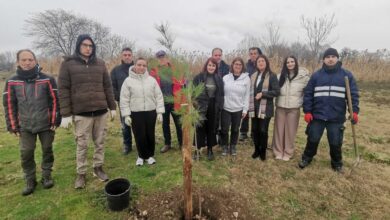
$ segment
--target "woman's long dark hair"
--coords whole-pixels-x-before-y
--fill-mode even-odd
[[[263,54],[262,54],[256,59],[255,68],[256,66],[256,70],[259,74],[261,72],[258,68],[257,63],[260,58],[263,58],[264,59],[266,63],[266,67],[264,71],[264,73],[268,73],[266,72],[272,73],[271,66],[270,68],[270,63],[267,57]],[[265,74],[263,74],[262,77],[265,77]]]
[[[202,72],[204,73],[208,73],[207,68],[208,63],[210,62],[216,65],[216,70],[215,68],[214,74],[217,73],[218,73],[218,63],[214,58],[210,57],[211,58],[208,58],[203,67]]]
[[[291,56],[286,57],[283,63],[283,65],[279,81],[279,83],[280,89],[284,84],[285,82],[287,77],[291,80],[295,78],[297,76],[299,67],[298,64],[297,58],[296,57],[291,55]],[[293,75],[290,79],[289,69],[288,71],[287,65],[287,61],[290,57],[291,58],[295,61],[295,66],[293,70]]]

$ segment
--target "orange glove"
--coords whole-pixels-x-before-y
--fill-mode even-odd
[[[304,120],[308,123],[310,123],[313,119],[313,117],[311,113],[305,113],[304,118]]]
[[[354,112],[353,114],[352,121],[353,124],[357,124],[358,122],[358,113]]]

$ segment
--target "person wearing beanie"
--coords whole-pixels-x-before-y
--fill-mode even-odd
[[[172,149],[170,125],[170,117],[172,116],[176,130],[176,134],[178,143],[178,149],[181,150],[182,149],[183,141],[181,118],[177,111],[179,111],[181,106],[182,100],[181,92],[185,85],[185,80],[177,74],[174,74],[175,67],[171,63],[165,51],[160,49],[155,55],[158,61],[158,65],[150,70],[150,76],[155,78],[163,94],[164,98],[164,103],[165,111],[162,115],[162,127],[164,139],[164,146],[160,149],[160,153],[165,153]],[[173,102],[169,101],[169,97],[173,97]]]
[[[116,106],[111,81],[104,61],[96,57],[96,46],[91,37],[87,34],[82,34],[77,37],[75,53],[73,55],[65,58],[61,65],[58,80],[60,109],[63,119],[60,126],[67,129],[73,122],[74,124],[77,148],[76,153],[77,170],[77,175],[75,183],[75,188],[80,189],[84,188],[86,183],[87,163],[87,154],[89,138],[92,137],[95,147],[93,157],[93,175],[102,181],[108,181],[109,178],[102,168],[104,161],[104,143],[107,131],[107,126],[108,108],[112,121],[116,114]]]
[[[347,105],[346,98],[346,93],[345,76],[349,79],[352,101],[353,115],[350,117],[353,123],[358,123],[359,105],[359,97],[358,88],[355,80],[351,72],[342,68],[342,64],[339,60],[339,55],[336,49],[332,48],[328,48],[324,53],[323,58],[323,64],[322,68],[313,73],[304,91],[303,110],[305,114],[304,118],[308,125],[306,129],[307,141],[305,149],[301,160],[298,165],[302,169],[309,165],[316,154],[320,140],[325,129],[327,130],[328,143],[330,148],[331,166],[335,172],[343,173],[342,152],[341,148],[343,140],[344,126]]]
[[[53,148],[53,143],[56,129],[61,122],[61,117],[59,113],[59,109],[57,91],[57,86],[54,78],[41,72],[41,69],[37,62],[35,55],[31,50],[24,49],[17,52],[17,67],[16,74],[10,77],[6,82],[3,94],[3,101],[7,130],[18,138],[20,142],[20,151],[21,163],[26,183],[26,188],[22,191],[22,195],[25,196],[32,194],[37,186],[36,175],[36,164],[34,158],[37,136],[41,142],[42,154],[42,161],[41,165],[42,171],[42,178],[41,182],[45,190],[55,186],[51,174],[54,161]]]
[[[126,47],[122,49],[121,56],[121,64],[113,68],[111,72],[111,81],[112,83],[115,100],[116,101],[118,102],[118,106],[120,106],[120,94],[122,85],[124,81],[129,75],[129,68],[134,65],[133,58],[133,56],[131,48],[127,47]],[[132,150],[132,134],[131,127],[125,124],[123,116],[120,117],[123,139],[123,154],[125,155],[129,154]]]

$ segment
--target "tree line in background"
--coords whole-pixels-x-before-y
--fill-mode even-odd
[[[56,58],[73,54],[77,36],[82,33],[89,33],[94,40],[97,46],[97,55],[105,60],[109,63],[115,60],[123,47],[129,47],[135,50],[135,41],[131,40],[119,35],[111,33],[110,28],[101,24],[98,22],[62,9],[54,9],[34,14],[25,21],[25,35],[33,39],[33,47],[40,52],[40,57],[47,60],[56,57]],[[248,47],[259,46],[268,57],[275,61],[274,65],[279,67],[284,57],[291,55],[295,55],[298,59],[300,64],[306,66],[311,72],[321,64],[321,52],[337,40],[331,38],[332,31],[338,25],[334,14],[311,18],[301,16],[300,21],[301,26],[306,39],[305,44],[299,41],[288,43],[282,38],[280,31],[280,26],[272,22],[265,23],[263,34],[259,36],[246,35],[237,45],[237,49],[232,51],[228,51],[224,53],[224,57],[228,62],[236,56],[247,58]],[[188,51],[174,47],[176,36],[172,30],[168,22],[163,22],[154,25],[154,29],[159,33],[159,37],[156,39],[159,45],[166,48],[169,53],[173,56],[180,56],[190,64],[190,67],[199,67],[210,54],[199,51]],[[339,51],[343,63],[347,63],[356,66],[359,72],[364,62],[368,64],[374,63],[377,67],[374,69],[389,69],[390,57],[390,52],[386,49],[380,49],[374,52],[353,50],[349,48],[344,48]],[[8,51],[0,53],[0,71],[12,71],[15,61],[15,52]],[[154,52],[150,49],[138,49],[137,55],[148,57],[152,57]]]

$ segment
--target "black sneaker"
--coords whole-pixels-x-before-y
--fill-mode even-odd
[[[132,150],[133,149],[129,146],[125,145],[123,147],[123,155],[128,155]]]
[[[165,147],[161,148],[160,153],[164,153],[170,150],[171,148],[171,146],[169,145],[165,145],[163,146]]]
[[[212,149],[208,149],[207,155],[208,153],[207,157],[209,161],[214,160],[214,155]]]
[[[338,166],[336,167],[332,167],[333,170],[338,173],[343,174],[344,174],[344,171],[342,166]]]
[[[298,163],[299,168],[303,169],[309,165],[310,163],[310,161],[303,159]]]

